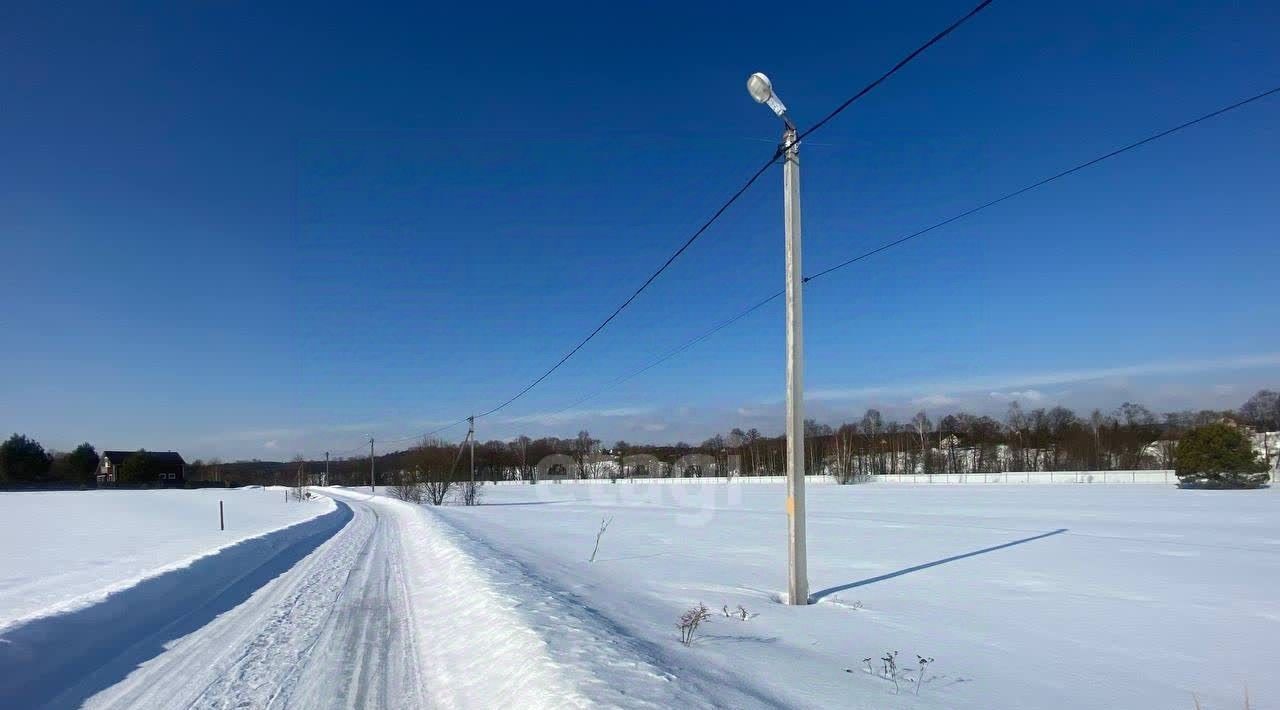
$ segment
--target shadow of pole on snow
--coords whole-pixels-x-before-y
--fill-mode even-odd
[[[811,604],[824,597],[846,590],[879,582],[940,565],[1053,536],[1066,532],[1069,529],[1063,528],[1041,534],[941,559],[870,578],[832,587],[818,591],[810,595]]]

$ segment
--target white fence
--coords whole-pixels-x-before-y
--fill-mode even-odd
[[[624,484],[710,484],[739,483],[745,484],[764,483],[785,483],[787,477],[779,476],[683,477],[655,478],[644,477],[611,479],[607,478],[576,479],[572,478],[546,478],[538,481],[538,485],[556,485],[567,484],[571,485]],[[827,475],[811,475],[806,478],[806,483],[819,484],[830,484],[835,483],[834,477]],[[497,485],[529,485],[529,481],[499,481]]]
[[[971,473],[957,474],[889,474],[872,477],[876,481],[909,484],[1141,484],[1161,484],[1176,485],[1177,479],[1174,470],[1130,470],[1126,471],[1078,471],[1032,472]]]
[[[929,474],[889,474],[872,476],[871,482],[906,484],[1091,484],[1177,484],[1177,479],[1173,470],[1130,470],[1122,471],[1001,472],[997,473]],[[732,477],[675,478],[620,478],[615,481],[610,479],[543,479],[537,485],[663,484],[784,483],[785,476],[736,476]],[[811,475],[806,478],[806,484],[834,484],[836,479],[828,475]],[[529,485],[528,481],[501,481],[497,485]]]

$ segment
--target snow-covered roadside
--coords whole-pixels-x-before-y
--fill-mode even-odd
[[[6,707],[73,706],[93,691],[108,686],[135,664],[160,652],[167,641],[191,632],[247,599],[258,588],[295,564],[345,525],[351,516],[349,508],[325,501],[308,503],[309,519],[232,542],[199,556],[165,566],[127,584],[116,582],[109,590],[81,595],[52,609],[10,623],[0,631],[0,697]]]
[[[1280,697],[1272,669],[1280,658],[1272,639],[1280,627],[1280,608],[1270,590],[1280,583],[1280,491],[1204,492],[1149,487],[994,487],[825,486],[810,492],[810,577],[818,603],[806,609],[778,604],[785,568],[785,522],[781,486],[702,486],[507,486],[486,488],[485,505],[428,510],[458,532],[444,532],[487,569],[491,584],[527,602],[515,608],[522,622],[545,638],[554,659],[577,666],[578,657],[555,646],[566,618],[626,647],[645,649],[652,664],[685,686],[709,676],[751,692],[757,701],[718,704],[877,708],[1109,708],[1191,707],[1193,691],[1204,709],[1241,707],[1246,685],[1255,704]],[[899,665],[915,668],[915,653],[936,657],[917,696],[911,682],[893,683],[878,676],[885,650],[900,650]],[[679,646],[674,626],[678,613],[701,600],[716,613],[690,649]],[[587,563],[602,516],[613,517],[595,564]],[[740,604],[756,615],[744,622],[718,613]],[[583,612],[543,614],[537,607],[540,600]]]
[[[778,701],[726,683],[721,675],[692,668],[672,668],[663,649],[631,636],[572,593],[441,520],[435,510],[382,497],[331,488],[332,494],[369,502],[394,519],[405,548],[406,578],[418,658],[426,693],[435,706],[459,708],[500,707],[544,708],[631,707],[671,708],[776,706]]]
[[[335,510],[332,500],[286,501],[284,489],[249,488],[245,489],[155,490],[109,490],[0,493],[0,518],[7,530],[21,533],[6,535],[0,546],[0,631],[36,617],[65,613],[101,602],[110,594],[125,590],[145,580],[191,564],[222,549],[316,517]],[[223,501],[225,530],[219,530],[219,502]]]

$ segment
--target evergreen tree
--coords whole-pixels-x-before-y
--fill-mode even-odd
[[[66,457],[66,462],[69,479],[78,483],[89,484],[94,482],[100,458],[93,446],[86,442],[81,444]]]
[[[1185,488],[1257,488],[1265,484],[1269,478],[1266,464],[1262,462],[1253,450],[1249,439],[1241,429],[1228,423],[1215,423],[1192,429],[1183,436],[1176,449],[1175,468],[1181,486]]]
[[[0,446],[0,482],[38,482],[46,479],[50,470],[52,459],[42,446],[33,439],[15,433]]]
[[[142,483],[151,481],[152,477],[145,450],[139,449],[136,453],[132,454],[121,463],[117,475],[118,483]]]

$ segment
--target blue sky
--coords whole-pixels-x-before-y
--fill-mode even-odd
[[[971,5],[950,2],[793,4],[782,22],[776,5],[671,4],[646,6],[351,5],[260,3],[9,4],[0,14],[0,247],[3,251],[0,429],[25,432],[59,449],[87,439],[102,448],[175,448],[195,456],[279,458],[356,447],[367,437],[396,438],[496,405],[539,374],[628,295],[773,150],[779,126],[743,89],[750,71],[767,71],[800,125],[810,124]],[[1280,216],[1280,98],[1273,97],[983,213],[813,284],[806,292],[807,383],[813,415],[832,422],[872,404],[893,413],[966,407],[1000,412],[1009,399],[1108,408],[1133,398],[1158,409],[1237,406],[1255,388],[1280,384],[1280,347],[1273,324]],[[1280,83],[1280,8],[1273,2],[1085,2],[1062,5],[998,2],[803,144],[804,268],[809,273],[1140,137]],[[609,440],[695,440],[736,425],[782,430],[783,312],[776,302],[675,359],[559,416],[550,414],[782,287],[781,174],[775,169],[594,342],[540,387],[483,425],[481,438],[591,432]]]

